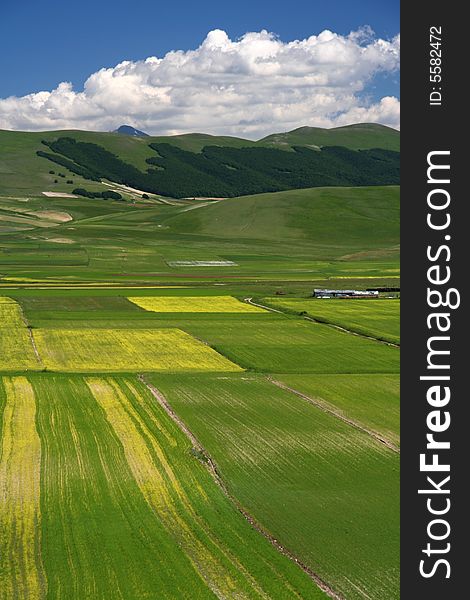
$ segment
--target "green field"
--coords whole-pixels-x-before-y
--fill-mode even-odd
[[[16,290],[15,301],[2,297],[3,322],[24,331],[29,323],[42,363],[50,370],[66,370],[70,375],[28,375],[36,405],[41,458],[40,487],[41,553],[40,571],[33,572],[35,584],[80,599],[84,593],[111,599],[119,588],[126,598],[151,596],[158,588],[160,597],[171,597],[171,586],[191,584],[200,598],[213,596],[207,590],[207,577],[218,577],[246,597],[316,597],[321,593],[308,576],[271,546],[237,514],[231,502],[238,502],[271,536],[332,589],[346,598],[375,598],[398,598],[398,455],[366,432],[373,431],[398,445],[398,349],[292,315],[267,312],[199,312],[199,308],[239,307],[234,297],[220,295],[220,288],[179,288],[143,289],[129,302],[128,289],[108,286],[103,291],[46,289]],[[213,459],[233,501],[226,497],[201,466],[205,479],[196,486],[199,496],[208,497],[207,485],[234,511],[217,540],[209,573],[198,577],[192,553],[207,552],[195,540],[202,508],[187,508],[189,515],[183,523],[170,511],[180,492],[172,492],[166,523],[150,523],[156,496],[143,481],[157,483],[162,469],[154,464],[154,435],[167,457],[179,438],[187,468],[176,462],[170,481],[194,488],[194,469],[206,460],[183,435],[167,418],[135,375],[120,376],[118,372],[151,370],[148,360],[163,372],[148,376]],[[191,344],[181,350],[173,340],[174,359],[160,336],[180,331]],[[239,527],[249,529],[248,548],[235,550]],[[270,382],[263,373],[316,401],[320,407]],[[3,403],[7,407],[10,383],[25,385],[21,378],[4,376]],[[220,576],[221,548],[225,557],[230,547],[231,575]],[[102,542],[106,558],[101,568],[91,559]],[[119,552],[137,521],[144,524],[123,552]],[[176,563],[162,570],[150,569],[148,560],[160,565],[163,556]],[[207,506],[207,519],[221,519],[218,505]],[[3,432],[11,428],[10,412],[4,412]],[[138,305],[171,308],[177,312],[148,310]],[[209,369],[217,373],[190,375],[193,369]],[[17,566],[9,564],[6,579],[14,578]],[[147,336],[153,345],[146,358],[143,350]],[[140,442],[135,438],[144,425],[150,428]],[[365,431],[338,418],[335,412],[360,425]],[[96,373],[83,378],[72,373],[85,371]],[[381,301],[368,302],[372,314]],[[265,550],[254,550],[253,536]],[[239,374],[226,372],[240,367],[248,370]],[[108,369],[117,373],[113,378],[102,373]],[[71,479],[63,478],[65,463]],[[196,312],[186,312],[193,300]],[[226,587],[221,597],[233,597]],[[103,580],[112,582],[103,592]],[[12,368],[3,361],[3,371]],[[122,448],[116,456],[115,443]],[[186,597],[182,587],[178,597]]]
[[[0,462],[0,474],[4,474],[2,490],[9,502],[0,504],[1,540],[8,552],[0,555],[0,588],[4,597],[39,598],[198,598],[233,597],[256,598],[288,597],[319,598],[323,596],[304,573],[278,552],[244,520],[217,486],[204,466],[191,451],[191,445],[175,424],[156,403],[148,391],[133,378],[39,376],[3,378],[0,387],[1,406],[3,410],[3,453]],[[16,472],[23,475],[22,497],[14,493]],[[28,442],[27,453],[21,445]]]
[[[64,347],[73,355],[85,337],[92,339],[89,355],[85,343],[82,350],[83,360],[77,357],[77,361],[87,362],[86,357],[93,355],[93,342],[97,348],[109,346],[107,331],[123,331],[122,338],[137,336],[139,332],[182,330],[194,338],[203,341],[221,355],[245,369],[269,373],[399,373],[399,352],[396,348],[334,329],[326,325],[306,322],[296,318],[268,313],[255,314],[233,313],[157,313],[140,309],[129,303],[130,308],[126,310],[127,305],[115,301],[110,305],[120,309],[113,314],[111,310],[94,309],[91,317],[83,307],[83,298],[79,297],[76,304],[77,310],[72,310],[73,303],[71,297],[67,302],[70,310],[61,310],[59,301],[50,300],[50,310],[28,309],[38,305],[28,299],[24,301],[25,313],[34,330],[40,349],[40,354],[45,356],[56,348],[60,348],[60,340],[63,335]],[[130,355],[113,352],[110,356],[115,356],[121,370],[135,370],[136,366],[123,357]],[[90,317],[95,330],[100,330],[95,337],[89,329]],[[94,359],[89,359],[87,364],[92,365]],[[135,359],[139,365],[138,353]],[[74,346],[69,346],[75,338]]]
[[[218,321],[214,319],[187,321],[186,330],[197,337],[203,337],[214,348],[244,367],[262,372],[307,373],[396,373],[399,369],[399,354],[396,349],[381,345],[367,339],[355,338],[349,334],[334,330],[324,325],[305,323],[301,321],[279,317],[274,317],[262,320],[248,320],[243,323],[237,319]]]
[[[287,309],[298,314],[304,313],[321,322],[337,325],[354,332],[396,344],[400,344],[400,301],[383,299],[377,300],[347,300],[335,299],[331,300],[307,299],[288,299],[266,298],[264,302],[278,309]],[[377,303],[371,308],[371,302]]]
[[[363,288],[372,285],[396,285],[399,277],[399,188],[317,189],[275,193],[216,202],[181,201],[177,205],[158,204],[157,200],[144,204],[103,200],[59,198],[0,199],[0,258],[0,283],[86,283],[154,284],[177,285],[217,283],[233,289],[234,283],[238,290],[235,294],[272,296],[280,289],[287,293],[307,295],[314,287],[353,285]],[[184,266],[186,261],[226,261],[228,266]],[[52,213],[67,214],[72,219],[66,222],[53,222],[43,215]]]
[[[339,413],[368,429],[377,432],[386,439],[399,446],[400,413],[399,408],[399,393],[400,382],[398,374],[373,374],[299,375],[281,374],[274,376],[276,380],[283,382],[291,388],[308,396],[327,408]]]
[[[194,155],[172,153],[200,166],[203,148],[276,148],[294,156],[294,145],[309,149],[337,144],[355,150],[398,150],[399,134],[387,128],[364,124],[330,130],[303,128],[257,141],[193,134],[163,138],[138,138],[94,132],[0,133],[0,596],[6,600],[222,599],[309,600],[331,597],[342,600],[394,600],[399,598],[399,300],[341,301],[311,299],[314,288],[352,289],[400,287],[398,186],[330,187],[272,192],[229,199],[149,197],[111,181],[89,181],[35,154],[47,148],[40,143],[67,136],[102,147],[143,172],[154,153],[147,144],[166,144]],[[124,200],[43,196],[42,192],[70,193],[72,186],[97,191],[117,189]]]
[[[196,435],[215,461],[224,479],[230,483],[230,490],[252,514],[291,550],[347,598],[363,598],[362,589],[373,598],[398,598],[398,456],[365,434],[356,430],[289,393],[278,389],[264,379],[254,375],[228,376],[175,377],[153,375],[152,380],[165,394],[173,407]]]

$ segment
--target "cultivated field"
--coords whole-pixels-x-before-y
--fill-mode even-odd
[[[0,351],[1,371],[19,371],[38,370],[40,367],[40,363],[35,353],[29,332],[20,307],[17,303],[7,297],[0,297]]]
[[[143,330],[81,329],[80,331],[55,329],[57,330],[34,330],[34,339],[40,355],[46,368],[53,371],[84,372],[92,372],[167,371],[171,372],[184,371],[241,371],[242,369],[186,333],[177,329],[153,330]]]
[[[190,313],[261,313],[265,311],[257,307],[243,303],[235,298],[228,296],[212,296],[206,297],[202,296],[196,297],[186,296],[188,297],[130,297],[129,300],[145,310],[162,313],[177,313],[181,312]]]
[[[170,377],[154,375],[151,380],[164,392],[172,406],[195,434],[215,461],[230,490],[240,501],[274,536],[346,598],[398,598],[398,486],[399,456],[375,439],[311,405],[293,394],[279,389],[262,377],[253,375],[223,376],[219,375]]]
[[[372,431],[376,432],[394,444],[399,445],[400,411],[399,395],[400,389],[400,380],[398,374],[358,374],[312,375],[282,374],[274,378],[310,398],[334,412]]]
[[[123,201],[66,197],[77,186],[97,193],[115,186],[110,182],[89,181],[66,167],[36,156],[43,138],[52,142],[58,134],[0,132],[0,595],[4,600],[264,599],[398,600],[398,480],[399,458],[398,401],[399,348],[364,336],[398,342],[398,301],[318,302],[309,298],[314,288],[399,287],[399,189],[395,186],[303,189],[211,201],[168,198],[152,193],[148,199],[121,185]],[[388,135],[387,147],[396,149],[399,134],[361,127],[328,132],[306,128],[257,142],[201,135],[164,138],[174,147],[198,153],[207,145],[279,147],[293,153],[290,144],[322,145],[343,140],[350,148],[369,148]],[[143,172],[154,153],[141,138],[81,132],[77,140],[99,144]],[[280,314],[249,305],[245,297],[275,307]],[[305,320],[303,311],[322,323]]]
[[[133,377],[90,377],[37,375],[28,377],[3,377],[0,381],[2,424],[0,475],[2,481],[0,511],[2,553],[0,557],[0,587],[3,598],[123,598],[240,598],[267,599],[277,597],[319,598],[324,597],[310,578],[260,536],[236,510],[212,478],[204,464],[191,449],[191,444],[173,421],[158,405],[149,391]]]
[[[330,323],[340,326],[357,333],[393,343],[400,344],[400,301],[396,299],[350,300],[339,299],[328,300],[291,298],[287,299],[267,298],[263,301],[276,308],[285,309],[298,313],[304,313],[322,322]]]
[[[46,584],[41,554],[41,530],[38,526],[41,517],[40,494],[41,444],[35,425],[36,407],[33,389],[25,377],[3,378],[2,392],[0,396],[0,415],[2,419],[0,453],[0,588],[3,598],[26,598],[37,599],[45,596]]]
[[[25,322],[22,315],[20,306],[13,300],[7,297],[0,297],[0,328],[25,328]]]
[[[184,326],[187,331],[206,341],[220,352],[245,368],[266,372],[301,373],[397,373],[399,368],[399,352],[395,348],[333,329],[325,325],[306,322],[298,319],[274,315],[261,315],[257,318],[243,319],[241,317],[221,319],[209,318],[188,320]],[[184,323],[174,320],[178,322],[182,328]]]

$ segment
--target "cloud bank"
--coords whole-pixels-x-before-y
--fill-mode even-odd
[[[112,68],[103,68],[88,78],[82,91],[75,91],[69,82],[60,83],[54,90],[0,99],[0,128],[20,130],[83,129],[103,131],[111,130],[126,122],[152,134],[176,134],[194,131],[257,138],[275,131],[283,131],[305,125],[329,127],[358,122],[375,122],[399,128],[399,99],[387,96],[376,102],[368,102],[366,88],[376,74],[399,72],[399,35],[391,40],[378,39],[368,27],[344,36],[327,30],[303,40],[284,42],[268,31],[252,32],[233,42],[223,30],[211,30],[198,49],[186,51],[171,51],[162,58],[152,57],[137,62],[125,61]]]

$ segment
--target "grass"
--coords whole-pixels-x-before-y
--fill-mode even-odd
[[[93,378],[86,381],[96,400],[103,410],[113,430],[123,447],[127,462],[134,478],[150,509],[157,514],[165,515],[164,526],[188,558],[208,588],[218,597],[237,597],[245,593],[249,574],[244,572],[242,564],[222,546],[212,530],[205,528],[193,506],[181,481],[182,471],[175,471],[166,454],[167,445],[177,443],[173,437],[167,436],[167,443],[160,441],[152,433],[157,429],[160,434],[165,434],[161,421],[152,409],[145,405],[145,399],[135,386],[127,382],[120,385],[108,380]],[[253,597],[264,597],[262,588],[253,583]],[[128,397],[134,396],[134,403]],[[140,409],[135,408],[136,401]]]
[[[30,267],[51,266],[86,266],[89,261],[87,253],[84,249],[65,246],[61,248],[58,244],[69,238],[52,238],[48,243],[37,244],[37,247],[12,250],[7,250],[0,253],[0,267],[6,268],[10,265]],[[59,239],[59,243],[53,241]],[[57,243],[57,245],[52,245],[53,243]],[[69,243],[66,240],[65,244]]]
[[[94,597],[105,598],[124,597],[129,598],[150,597],[157,589],[162,598],[169,598],[171,586],[184,597],[193,585],[198,594],[202,595],[202,591],[187,559],[171,541],[160,522],[149,510],[133,478],[119,442],[115,437],[85,383],[78,378],[59,378],[37,377],[33,382],[38,398],[38,427],[44,446],[41,483],[43,500],[41,525],[43,542],[43,557],[48,583],[49,594],[53,597],[78,598]]]
[[[148,311],[163,313],[177,313],[181,312],[186,313],[264,313],[264,309],[240,302],[239,300],[230,296],[213,296],[177,297],[132,297],[128,299],[138,306]]]
[[[268,316],[260,315],[257,319],[229,318],[217,320],[213,318],[189,319],[184,322],[175,320],[174,324],[208,343],[219,352],[244,368],[262,372],[299,373],[397,373],[399,369],[399,351],[395,348],[333,329],[325,325],[304,322],[297,319],[290,319],[280,316]]]
[[[45,582],[40,595],[27,595],[34,599],[47,597],[77,600],[91,598],[136,600],[143,598],[215,598],[217,590],[223,590],[227,597],[320,599],[324,596],[298,567],[278,552],[245,521],[215,483],[204,465],[190,452],[191,444],[151,395],[134,377],[90,377],[85,380],[78,376],[36,375],[29,377],[28,390],[34,390],[34,397],[22,395],[22,403],[14,407],[21,419],[14,420],[18,427],[34,429],[34,408],[36,403],[36,445],[30,445],[23,456],[22,473],[37,465],[37,476],[40,468],[40,489],[22,486],[15,488],[23,493],[36,494],[40,501],[36,524],[30,532],[41,536],[40,553]],[[4,419],[3,448],[17,444],[18,437],[9,437],[11,399],[7,399]],[[33,544],[19,547],[18,561],[22,561],[40,546]],[[16,506],[17,497],[7,485],[7,503],[0,506],[10,510]],[[36,460],[39,440],[41,445],[40,463]],[[11,579],[6,571],[8,586]]]
[[[27,311],[28,318],[34,327],[33,332],[41,357],[48,368],[65,369],[69,371],[86,369],[98,372],[100,368],[130,371],[141,369],[212,370],[198,365],[199,357],[217,355],[217,362],[211,362],[213,370],[235,370],[234,363],[244,369],[268,373],[399,373],[399,349],[336,330],[326,325],[306,322],[297,318],[264,312],[251,314],[239,313],[158,313],[136,310],[118,310],[114,315],[109,311],[95,311],[91,317],[86,311]],[[181,355],[182,346],[164,345],[164,339],[173,340],[171,332],[176,329],[184,331],[190,347],[187,359]],[[150,344],[147,349],[140,345],[144,339]],[[127,338],[130,345],[126,350],[124,345]]]
[[[255,530],[237,530],[247,525],[204,470],[207,455],[192,447],[158,407],[155,398],[131,375],[123,376],[121,372],[156,370],[150,377],[216,462],[229,491],[267,531],[345,598],[397,598],[398,492],[398,456],[369,436],[269,382],[262,373],[275,374],[274,378],[398,444],[398,349],[290,315],[267,312],[185,312],[187,307],[250,308],[232,295],[206,286],[140,290],[128,299],[129,290],[111,287],[70,290],[24,290],[16,299],[1,297],[0,310],[14,323],[29,322],[42,359],[48,370],[64,370],[68,375],[29,375],[37,401],[37,424],[42,446],[41,489],[41,558],[50,595],[113,597],[121,593],[127,598],[155,597],[170,598],[175,594],[211,598],[214,590],[225,597],[316,597],[321,593],[303,573],[268,544]],[[223,510],[206,503],[215,489],[236,517],[237,526]],[[172,312],[144,310],[139,305],[170,308]],[[210,478],[195,482],[194,467]],[[183,452],[184,462],[172,462],[173,452]],[[162,555],[166,566],[156,570],[149,565],[161,564]],[[92,559],[98,553],[105,558],[98,564]],[[84,379],[72,372],[93,373]],[[373,309],[383,301],[368,303]],[[166,515],[155,524],[155,515]]]
[[[55,185],[48,169],[60,170],[34,154],[43,135],[51,140],[57,133],[35,134],[0,132],[0,429],[3,464],[15,456],[16,469],[3,471],[1,513],[12,533],[0,538],[9,551],[0,558],[7,591],[19,581],[10,556],[25,574],[33,551],[42,597],[76,599],[215,598],[215,589],[228,598],[319,598],[324,596],[306,575],[250,526],[207,471],[207,453],[213,457],[232,495],[282,544],[291,550],[345,598],[398,598],[398,456],[369,436],[267,381],[269,375],[398,444],[398,349],[302,319],[294,313],[316,307],[314,317],[380,337],[398,335],[397,304],[325,304],[307,299],[315,287],[357,288],[399,286],[399,190],[395,187],[300,190],[211,202],[152,198],[150,202],[116,202],[78,198],[44,198],[42,190],[71,191],[62,179]],[[80,139],[102,145],[142,169],[152,153],[145,141],[113,134],[79,133]],[[161,369],[146,377],[165,393],[177,413],[206,446],[206,452],[194,447],[136,377],[136,373]],[[26,521],[35,507],[34,537],[41,542],[39,555],[29,527],[29,545],[16,543],[27,530],[11,530],[11,510],[17,510],[20,497],[34,492],[36,500],[21,515]],[[194,152],[220,139],[198,135],[174,137],[171,142]],[[268,298],[288,314],[253,311],[242,299]],[[32,425],[40,439],[40,488],[27,486],[23,474],[36,472],[37,444]],[[293,131],[291,143],[321,144],[320,131]],[[363,145],[370,132],[330,131]],[[65,372],[31,373],[44,367],[35,357],[27,323],[47,368]],[[233,261],[231,266],[186,266],[183,261]],[[106,186],[73,179],[77,187],[105,190]],[[50,212],[70,214],[70,222],[52,220]],[[34,444],[23,447],[21,427]],[[232,139],[223,143],[239,145],[245,141]],[[290,151],[282,139],[273,142]]]
[[[46,368],[53,371],[78,372],[127,372],[144,370],[177,372],[184,371],[238,371],[242,369],[186,333],[177,329],[155,330],[124,330],[102,329],[98,331],[93,329],[69,330],[55,329],[57,330],[34,330],[34,337],[39,353]]]
[[[282,139],[265,139],[258,142],[227,136],[213,136],[199,133],[186,135],[139,138],[112,133],[92,132],[70,130],[43,132],[24,132],[0,130],[0,194],[31,194],[49,190],[70,192],[74,187],[103,190],[107,187],[99,184],[96,186],[58,165],[54,165],[36,155],[36,150],[46,150],[45,146],[41,144],[42,140],[52,141],[60,137],[72,137],[79,141],[98,144],[143,171],[148,167],[146,159],[156,155],[149,147],[149,143],[167,143],[192,152],[200,152],[204,146],[222,146],[238,148],[251,146],[272,147],[291,150],[291,145],[342,145],[353,149],[377,147],[398,150],[399,134],[394,130],[375,125],[362,126],[353,128],[337,128],[332,130],[305,128],[303,132],[298,130],[284,134]],[[66,174],[66,179],[49,174],[49,170]],[[68,178],[74,179],[74,186],[65,184]],[[54,184],[55,178],[60,183]]]
[[[287,299],[267,298],[263,300],[270,305],[281,310],[287,309],[296,313],[304,313],[320,321],[337,325],[354,332],[396,344],[400,344],[400,301],[384,299],[376,300],[332,300],[304,299]]]
[[[40,363],[35,353],[30,334],[28,330],[19,304],[7,297],[0,297],[0,371],[19,371],[38,370],[40,367]]]
[[[0,449],[0,534],[0,586],[3,598],[29,598],[36,600],[45,597],[46,587],[45,577],[40,553],[41,543],[41,532],[37,525],[41,518],[40,501],[41,444],[35,425],[36,407],[33,389],[24,376],[3,379],[6,400],[3,412],[3,422]]]
[[[230,490],[263,526],[346,598],[397,598],[399,591],[399,531],[398,456],[367,435],[325,413],[290,393],[275,387],[260,375],[223,375],[180,376],[152,375],[151,379],[165,395],[173,408],[198,438],[216,463]]]
[[[399,446],[400,420],[400,379],[398,374],[391,375],[375,374],[359,374],[311,375],[284,374],[274,377],[290,387],[318,401],[334,411],[338,411],[346,417],[369,429],[377,432],[395,444]]]
[[[399,151],[400,147],[400,135],[398,131],[381,125],[365,123],[327,129],[312,127],[301,127],[290,132],[270,135],[261,140],[280,148],[293,145],[307,145],[320,147],[331,145],[345,146],[353,149],[382,148]]]
[[[0,371],[20,371],[39,370],[40,364],[35,354],[28,331],[25,327],[21,328],[10,328],[2,327],[0,330]]]
[[[194,211],[186,211],[165,221],[171,231],[220,237],[241,238],[309,241],[311,245],[321,245],[324,253],[333,252],[335,248],[343,248],[342,254],[352,253],[344,248],[355,246],[363,252],[372,249],[376,251],[395,247],[399,238],[399,189],[394,186],[381,187],[349,188],[316,188],[247,196],[211,204]],[[336,257],[341,257],[341,252],[336,251]]]
[[[8,220],[0,221],[0,282],[18,278],[32,282],[103,283],[167,285],[196,284],[239,284],[248,295],[273,295],[280,289],[287,293],[294,287],[307,293],[315,287],[328,287],[336,277],[339,285],[371,286],[396,284],[399,276],[398,187],[378,188],[332,188],[273,193],[209,203],[189,201],[175,201],[173,205],[155,204],[137,204],[88,199],[26,198],[0,198],[0,211]],[[237,264],[229,266],[184,267],[180,261],[231,261]],[[47,211],[69,213],[73,220],[60,224],[36,215]]]
[[[326,325],[307,322],[292,316],[278,315],[264,311],[253,313],[173,313],[145,311],[123,298],[110,299],[106,297],[85,299],[80,296],[70,297],[66,300],[53,296],[40,298],[21,298],[28,320],[34,327],[33,332],[45,364],[53,366],[46,358],[50,352],[61,352],[61,346],[72,344],[70,352],[74,353],[81,336],[87,336],[87,342],[83,345],[83,364],[96,364],[95,371],[99,371],[99,364],[113,365],[113,357],[107,364],[105,356],[110,354],[106,346],[106,329],[113,330],[124,339],[128,334],[137,335],[139,331],[172,331],[175,327],[202,341],[228,360],[245,369],[269,373],[397,373],[399,369],[399,350],[373,341],[336,330]],[[128,359],[126,368],[123,362],[120,368],[125,370],[144,369],[142,351],[139,347],[141,355],[138,361]],[[165,302],[170,297],[148,297],[151,302]],[[213,296],[205,296],[203,303],[211,304]],[[105,345],[103,351],[93,354],[100,346],[100,339]],[[186,296],[181,295],[179,301],[184,305]],[[96,333],[89,331],[91,322]],[[62,369],[64,364],[63,359],[58,359]],[[140,301],[145,302],[148,296],[142,296]],[[206,351],[211,351],[206,345],[201,347]],[[171,369],[171,361],[164,364]],[[68,331],[66,342],[64,336],[64,331]],[[167,290],[173,295],[176,290]]]
[[[18,327],[20,328],[25,326],[24,320],[23,320],[20,306],[16,302],[10,298],[6,297],[0,297],[0,328],[7,328]]]

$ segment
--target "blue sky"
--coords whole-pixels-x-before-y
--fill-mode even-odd
[[[302,125],[329,127],[370,120],[399,128],[399,0],[376,1],[368,0],[285,0],[281,2],[261,0],[204,0],[199,2],[171,0],[85,0],[75,3],[65,0],[0,0],[0,128],[32,130],[71,128],[107,130],[126,122],[155,134],[171,134],[197,130],[212,133],[257,136]],[[144,60],[156,56],[159,60]]]
[[[283,42],[306,37],[328,28],[343,35],[364,25],[370,25],[379,37],[390,38],[399,33],[399,0],[376,1],[370,0],[291,0],[282,2],[259,0],[239,0],[230,2],[225,0],[186,1],[176,0],[82,0],[75,2],[64,0],[1,0],[0,50],[1,64],[0,97],[53,89],[60,81],[71,81],[79,88],[89,75],[103,66],[113,66],[125,59],[136,60],[155,55],[160,56],[173,49],[188,49],[197,47],[211,29],[222,28],[234,39],[249,31],[269,30],[279,35]],[[378,79],[375,95],[398,94],[397,77]]]

